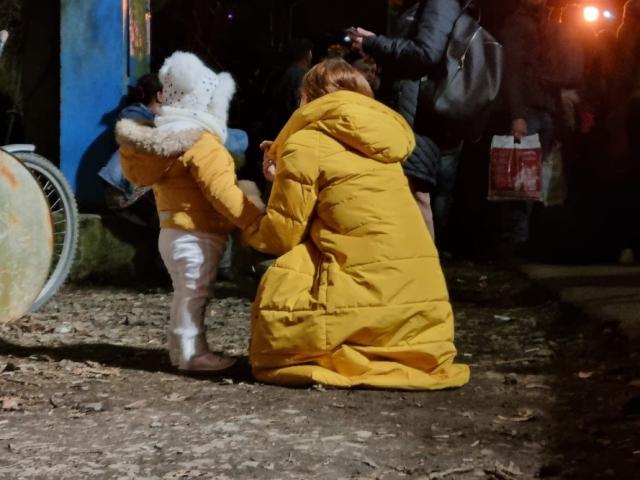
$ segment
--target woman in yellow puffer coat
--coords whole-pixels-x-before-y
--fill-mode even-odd
[[[170,361],[181,370],[196,371],[219,371],[231,366],[235,360],[209,352],[206,340],[204,324],[204,307],[230,232],[237,227],[246,228],[262,214],[258,191],[252,200],[244,194],[236,181],[234,162],[224,145],[227,133],[227,115],[229,103],[236,87],[230,74],[212,72],[195,55],[178,51],[166,59],[159,73],[163,88],[162,97],[163,105],[155,119],[156,129],[123,119],[116,125],[116,137],[120,145],[121,164],[126,177],[138,186],[153,186],[161,227],[159,247],[162,258],[171,276],[174,290],[168,335]]]
[[[294,114],[267,153],[275,162],[275,176],[266,214],[243,235],[251,246],[265,253],[281,255],[263,276],[253,308],[250,359],[254,375],[263,382],[291,385],[316,383],[340,387],[365,386],[404,389],[439,389],[462,386],[469,381],[469,367],[453,363],[455,355],[453,315],[437,252],[412,196],[400,164],[415,148],[413,132],[401,116],[371,98],[372,92],[362,75],[344,61],[328,60],[308,71],[303,83],[303,106]]]

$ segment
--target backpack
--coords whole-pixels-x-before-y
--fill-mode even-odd
[[[450,37],[445,56],[439,70],[440,74],[429,78],[424,76],[420,83],[419,104],[437,116],[445,119],[449,123],[462,127],[466,130],[465,139],[477,139],[482,133],[492,104],[499,94],[503,75],[503,53],[501,44],[479,24],[467,11],[472,2],[468,2],[462,9],[462,13],[455,23]]]

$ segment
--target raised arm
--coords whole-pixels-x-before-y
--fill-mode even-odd
[[[244,229],[253,224],[262,213],[261,209],[253,203],[249,199],[237,185],[234,163],[232,159],[221,143],[208,136],[203,136],[188,152],[184,154],[181,160],[188,168],[205,196],[211,204],[231,222],[239,228]]]
[[[362,42],[362,48],[364,52],[372,57],[384,68],[391,69],[397,77],[408,79],[418,79],[428,74],[439,64],[445,55],[450,36],[454,25],[461,13],[461,8],[458,0],[426,0],[425,5],[418,8],[417,28],[411,36],[403,38],[393,38],[380,35],[365,37]]]
[[[245,231],[243,235],[244,241],[259,251],[275,255],[282,255],[303,241],[308,231],[310,219],[314,211],[318,194],[317,190],[319,170],[317,146],[320,132],[305,132],[297,135],[296,139],[288,143],[276,163],[276,173],[270,197],[265,215],[251,228]]]

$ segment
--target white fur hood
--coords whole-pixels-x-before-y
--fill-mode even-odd
[[[115,134],[116,140],[121,147],[128,147],[138,152],[169,158],[179,156],[188,151],[200,138],[206,129],[195,129],[183,130],[178,132],[165,130],[146,126],[129,119],[123,119],[116,123]]]

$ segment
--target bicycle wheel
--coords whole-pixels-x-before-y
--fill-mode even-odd
[[[36,311],[46,303],[60,288],[64,283],[70,271],[76,253],[79,230],[78,212],[75,198],[67,182],[59,170],[43,156],[32,152],[16,152],[12,154],[25,165],[39,183],[48,202],[54,229],[53,257],[50,271],[46,283],[32,306],[31,311]]]

